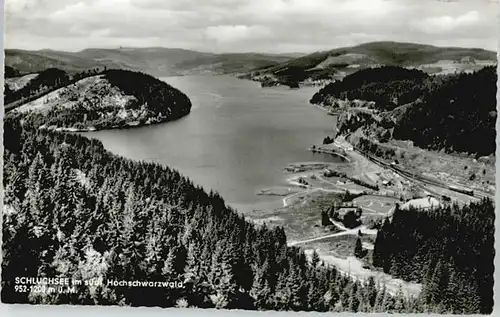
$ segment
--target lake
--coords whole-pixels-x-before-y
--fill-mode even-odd
[[[288,186],[284,169],[289,163],[298,162],[318,161],[339,162],[336,158],[322,154],[314,154],[306,149],[313,144],[321,143],[324,136],[332,134],[335,123],[334,117],[328,115],[320,109],[309,104],[309,100],[319,87],[307,87],[294,90],[283,87],[261,88],[259,83],[227,76],[183,76],[162,78],[162,80],[186,93],[192,101],[193,106],[190,114],[179,120],[162,124],[123,130],[111,130],[86,133],[86,135],[101,140],[106,148],[114,153],[133,159],[159,162],[177,169],[207,190],[212,189],[219,192],[230,205],[246,213],[253,209],[274,208],[281,206],[282,197],[256,195],[261,189],[278,186]]]

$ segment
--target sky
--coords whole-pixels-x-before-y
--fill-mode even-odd
[[[375,41],[389,41],[412,42],[442,46],[475,47],[498,51],[499,7],[498,0],[5,0],[5,47],[34,50],[45,49],[76,51],[89,48],[148,47],[182,48],[210,52],[264,52],[269,53],[298,52],[305,53]]]

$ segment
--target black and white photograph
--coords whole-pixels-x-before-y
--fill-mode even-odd
[[[6,0],[4,10],[4,91],[2,193],[1,303],[8,304],[148,307],[196,310],[245,310],[257,312],[326,312],[375,313],[492,314],[494,307],[494,265],[497,62],[499,19],[499,3],[488,0]]]

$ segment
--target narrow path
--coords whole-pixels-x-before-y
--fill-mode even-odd
[[[299,244],[303,244],[322,240],[335,237],[347,235],[357,235],[360,230],[362,234],[376,234],[378,230],[370,229],[363,225],[355,228],[349,229],[344,226],[340,223],[330,218],[330,221],[338,228],[343,231],[323,236],[307,239],[299,241],[289,241],[288,244],[290,246],[294,246]]]
[[[357,230],[353,230],[355,229],[352,230],[344,231],[332,234],[327,235],[305,240],[299,241],[293,241],[288,243],[288,246],[294,246],[299,244],[303,244],[317,241],[340,236],[357,234]]]

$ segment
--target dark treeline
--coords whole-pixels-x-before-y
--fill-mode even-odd
[[[188,97],[183,93],[177,89],[158,79],[145,73],[123,70],[108,70],[104,72],[104,78],[108,80],[111,84],[115,86],[128,95],[132,95],[137,98],[137,102],[126,106],[130,109],[138,109],[145,104],[147,110],[154,112],[156,114],[168,116],[170,120],[178,119],[188,114],[191,108],[191,103]]]
[[[351,100],[358,99],[362,100],[375,101],[378,108],[386,110],[391,110],[399,105],[412,101],[418,98],[423,89],[422,87],[424,82],[429,76],[421,71],[413,69],[409,69],[393,66],[383,66],[383,67],[363,69],[345,77],[344,79],[327,85],[314,94],[310,102],[314,104],[327,104],[330,97],[334,97],[338,99],[347,99]]]
[[[4,69],[4,77],[6,78],[10,78],[17,77],[21,76],[21,75],[18,70],[14,68],[9,66],[5,66]]]
[[[475,153],[479,155],[489,155],[495,152],[496,146],[495,142],[496,134],[495,128],[497,115],[496,108],[496,86],[497,78],[496,67],[487,67],[472,74],[462,74],[450,77],[424,96],[421,101],[408,109],[397,122],[394,128],[393,137],[397,139],[405,139],[412,140],[416,146],[434,149],[444,149],[448,151]]]
[[[184,306],[252,309],[338,311],[381,311],[410,312],[421,311],[423,306],[418,300],[405,299],[401,294],[393,296],[377,287],[372,278],[364,283],[356,282],[320,262],[317,254],[313,254],[311,263],[299,248],[288,247],[283,228],[257,227],[226,206],[224,200],[216,193],[207,193],[174,170],[154,163],[136,162],[113,155],[105,150],[100,142],[74,134],[32,129],[11,118],[6,118],[5,126],[4,181],[6,210],[3,219],[2,301],[10,303],[91,304],[145,306]],[[84,280],[94,278],[108,280],[177,281],[185,283],[181,289],[99,286],[79,286],[76,294],[42,294],[15,292],[13,279],[17,276],[62,277]]]
[[[417,281],[423,283],[422,300],[429,305],[437,308],[439,312],[466,313],[491,313],[493,304],[494,240],[494,206],[492,200],[484,200],[462,207],[452,205],[429,211],[412,209],[408,210],[400,210],[396,208],[391,220],[386,220],[377,234],[373,256],[373,264],[382,268],[386,272],[406,280]]]

